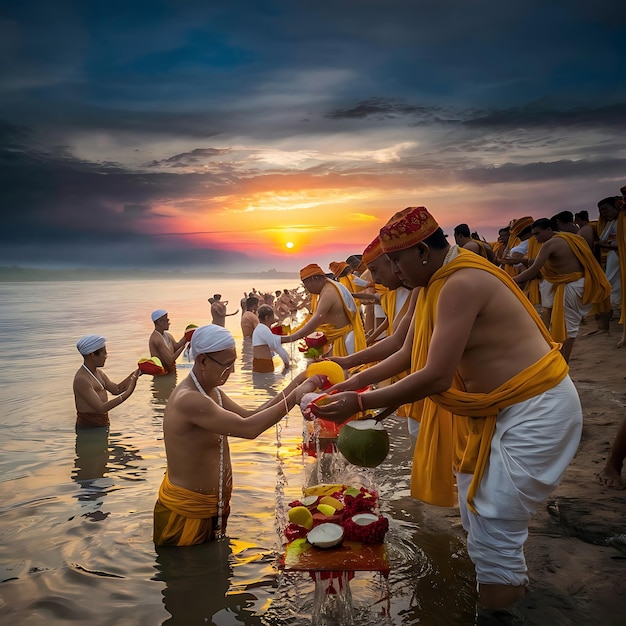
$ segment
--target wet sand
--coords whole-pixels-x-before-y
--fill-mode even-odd
[[[621,333],[621,327],[613,320],[610,335],[582,336],[593,329],[592,323],[582,326],[570,360],[570,374],[580,394],[584,415],[582,439],[576,455],[558,487],[532,518],[525,550],[530,579],[529,594],[515,609],[527,626],[599,624],[606,626],[624,626],[626,622],[624,595],[626,591],[626,489],[607,488],[594,476],[603,468],[611,443],[626,412],[626,348],[615,348]],[[428,508],[429,525],[453,526],[463,536],[457,509]],[[621,474],[626,483],[626,469]]]

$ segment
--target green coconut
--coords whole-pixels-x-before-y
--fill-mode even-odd
[[[373,419],[355,420],[346,423],[340,430],[337,441],[337,447],[342,454],[350,463],[362,467],[375,467],[384,461],[389,451],[389,437],[387,431],[381,423]]]

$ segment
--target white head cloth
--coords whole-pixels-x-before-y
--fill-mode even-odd
[[[223,327],[218,325],[210,324],[196,329],[192,336],[190,347],[190,357],[193,362],[199,354],[211,353],[234,347],[235,347],[235,341],[231,333]]]
[[[85,356],[90,354],[100,349],[105,346],[106,340],[104,337],[97,335],[87,335],[80,338],[77,343],[76,346],[81,355]]]
[[[154,322],[164,316],[168,314],[167,310],[159,309],[152,312],[151,317],[152,321]]]

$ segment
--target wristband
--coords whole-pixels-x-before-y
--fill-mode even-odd
[[[357,392],[357,401],[358,407],[361,412],[364,412],[363,402],[361,394]]]

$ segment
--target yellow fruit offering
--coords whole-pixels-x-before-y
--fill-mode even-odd
[[[290,509],[288,513],[288,518],[290,522],[301,526],[309,530],[313,527],[313,518],[311,513],[307,507],[303,506],[297,506]]]
[[[328,505],[332,507],[337,511],[343,509],[343,504],[337,499],[331,496],[325,496],[320,499],[319,505],[320,504]]]
[[[335,508],[327,504],[320,504],[317,506],[317,510],[324,515],[328,516],[332,516],[335,512]]]
[[[343,369],[336,362],[326,360],[313,363],[309,365],[306,371],[306,377],[308,378],[315,375],[325,375],[333,386],[345,380],[345,375]]]
[[[323,483],[304,488],[304,495],[307,496],[312,495],[321,496],[330,495],[334,493],[343,491],[345,485],[341,484],[325,484]]]

